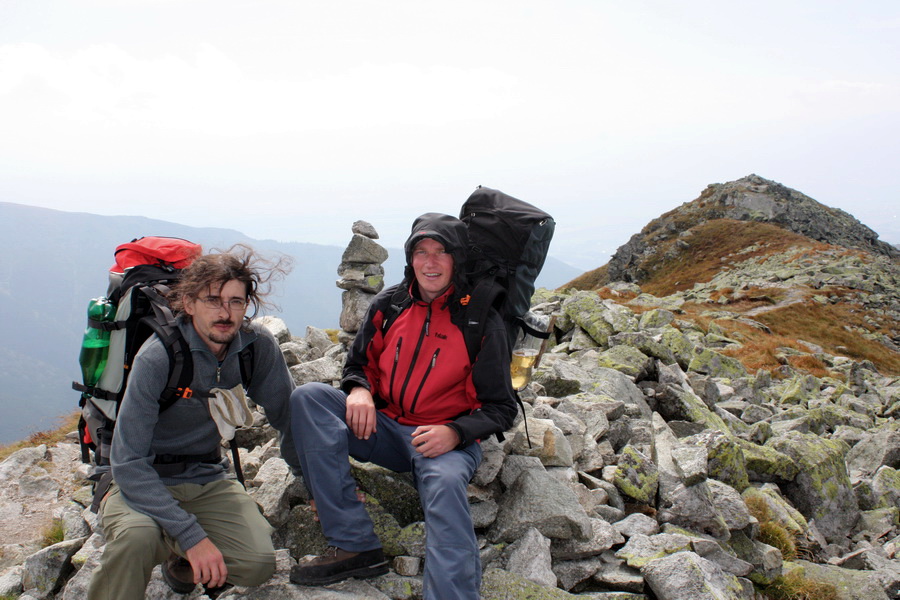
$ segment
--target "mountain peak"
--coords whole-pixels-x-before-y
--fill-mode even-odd
[[[878,239],[877,233],[846,212],[839,209],[826,206],[798,191],[755,174],[730,182],[709,184],[697,198],[678,207],[651,221],[614,254],[607,267],[609,281],[642,282],[648,275],[642,264],[661,242],[683,235],[694,227],[719,219],[727,219],[737,221],[770,223],[790,232],[827,244],[883,255],[892,258],[900,258],[900,250]]]

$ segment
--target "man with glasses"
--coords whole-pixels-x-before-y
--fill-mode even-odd
[[[252,344],[252,376],[246,393],[263,408],[270,423],[281,433],[282,456],[299,473],[299,464],[290,431],[289,397],[294,386],[278,344],[271,333],[251,319],[263,304],[272,278],[286,274],[286,265],[265,262],[246,246],[236,246],[227,252],[203,255],[184,270],[169,299],[180,332],[189,345],[193,365],[192,396],[179,398],[170,408],[160,412],[159,400],[168,379],[170,357],[158,336],[151,336],[136,356],[117,418],[110,456],[114,483],[101,505],[100,520],[107,542],[99,567],[95,570],[88,592],[89,600],[142,600],[154,566],[163,562],[164,580],[178,593],[190,593],[199,582],[211,590],[229,584],[245,586],[260,585],[273,574],[276,562],[270,527],[255,503],[238,482],[228,477],[228,460],[220,455],[222,434],[212,413],[213,395],[244,403],[240,354]]]

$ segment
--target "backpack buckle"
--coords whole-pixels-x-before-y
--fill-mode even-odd
[[[188,388],[179,389],[181,398],[189,399],[193,397],[194,392],[191,388],[187,387]]]

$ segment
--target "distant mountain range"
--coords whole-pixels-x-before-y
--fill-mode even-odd
[[[268,255],[283,253],[294,258],[293,272],[277,286],[273,299],[280,309],[275,314],[283,318],[295,335],[304,336],[307,325],[322,328],[337,327],[341,306],[341,290],[334,285],[344,247],[252,239],[234,230],[193,227],[139,217],[113,217],[53,210],[0,202],[0,235],[7,247],[0,260],[0,310],[4,316],[6,338],[0,349],[0,374],[4,383],[0,395],[0,445],[55,426],[57,416],[74,411],[78,395],[69,387],[79,372],[77,360],[88,300],[106,294],[108,268],[114,263],[113,252],[118,245],[140,236],[159,235],[185,238],[202,244],[204,249],[225,248],[241,241]],[[537,283],[541,287],[555,288],[577,277],[582,271],[550,257]],[[389,248],[390,257],[384,265],[388,284],[398,281],[403,276],[403,251]],[[347,230],[348,243],[353,235]]]

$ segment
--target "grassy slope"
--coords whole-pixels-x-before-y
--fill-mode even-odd
[[[786,361],[794,368],[820,377],[830,375],[823,362],[809,355],[794,357],[782,349],[795,349],[809,354],[809,343],[819,346],[827,353],[859,360],[871,360],[883,374],[900,375],[900,354],[864,337],[862,330],[870,332],[896,330],[900,324],[882,322],[875,326],[860,305],[849,299],[849,290],[834,289],[829,291],[832,295],[848,295],[848,300],[824,306],[808,299],[821,291],[796,288],[789,291],[801,298],[800,302],[777,308],[751,318],[769,327],[769,332],[734,319],[713,319],[704,313],[723,309],[739,315],[758,307],[775,305],[789,293],[782,287],[748,289],[739,302],[728,301],[727,294],[734,290],[722,290],[726,303],[687,303],[679,318],[697,323],[706,331],[713,321],[729,336],[741,342],[744,347],[725,352],[738,358],[751,370],[764,369],[775,370]],[[801,248],[811,253],[834,248],[768,223],[716,219],[690,229],[690,235],[658,242],[654,253],[639,266],[648,274],[647,280],[640,283],[643,291],[660,297],[690,289],[697,283],[709,282],[717,273],[735,262],[782,253],[789,249]],[[559,289],[600,290],[607,282],[605,266],[581,276]],[[687,248],[677,248],[678,239],[688,241]],[[623,299],[600,291],[603,298]]]

